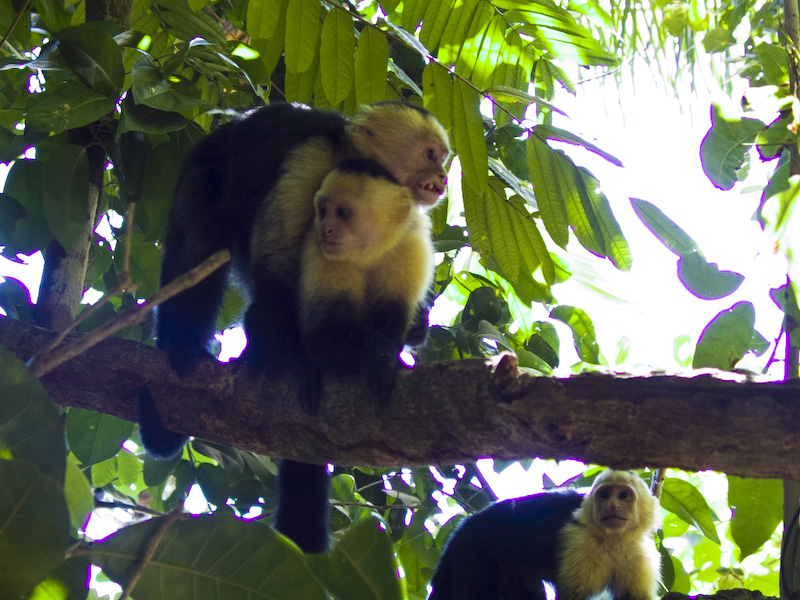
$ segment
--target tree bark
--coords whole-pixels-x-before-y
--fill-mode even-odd
[[[512,356],[492,366],[481,359],[424,365],[400,374],[389,406],[381,411],[355,377],[327,378],[320,412],[315,418],[301,412],[291,380],[257,377],[241,366],[205,360],[183,381],[172,372],[160,350],[127,340],[109,339],[44,376],[42,382],[58,405],[83,407],[135,421],[139,389],[145,386],[151,391],[167,427],[244,450],[310,462],[332,462],[339,465],[390,466],[462,463],[489,456],[501,459],[543,458],[574,459],[616,467],[675,467],[693,471],[711,469],[745,477],[800,478],[800,387],[796,384],[721,380],[711,375],[631,377],[587,373],[565,379],[532,376],[518,372]],[[6,318],[0,320],[0,342],[25,360],[52,339],[53,333]]]

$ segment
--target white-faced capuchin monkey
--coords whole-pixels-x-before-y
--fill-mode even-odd
[[[372,159],[347,159],[326,177],[314,199],[316,214],[313,228],[304,241],[300,272],[299,316],[308,364],[305,375],[297,380],[308,397],[317,397],[323,373],[361,373],[376,396],[385,401],[393,386],[397,359],[423,303],[433,275],[433,249],[430,239],[430,223],[409,189],[398,184],[390,172]],[[294,541],[306,552],[321,552],[327,548],[328,478],[326,467],[283,460],[279,475],[279,499],[275,528]]]
[[[434,266],[429,219],[416,204],[410,190],[398,184],[390,172],[372,159],[348,159],[326,177],[314,199],[316,213],[313,231],[307,235],[303,248],[299,308],[300,325],[307,357],[316,373],[361,373],[376,398],[385,404],[393,387],[398,355],[420,309],[424,309],[424,300],[432,280]],[[319,383],[319,376],[302,378],[306,383]],[[305,396],[311,399],[318,397],[318,391],[313,391]]]
[[[656,600],[660,576],[660,558],[653,539],[658,501],[639,477],[631,472],[606,470],[596,480],[590,493],[584,497],[577,492],[547,493],[498,502],[464,520],[448,541],[432,581],[433,590],[428,600],[541,600],[545,598],[544,581],[553,583],[558,600],[585,600],[607,589],[615,600]]]
[[[299,273],[303,242],[312,225],[315,211],[313,199],[325,176],[344,160],[355,157],[372,158],[385,167],[401,185],[410,190],[417,206],[432,207],[444,191],[446,175],[443,165],[451,153],[446,133],[435,117],[423,109],[407,103],[383,102],[366,108],[350,120],[340,114],[281,103],[264,106],[222,126],[200,141],[186,157],[177,183],[164,245],[161,284],[165,285],[223,248],[231,251],[237,282],[242,284],[251,302],[243,320],[248,343],[242,359],[252,368],[272,374],[292,373],[305,358],[297,307]],[[177,373],[184,377],[200,356],[209,356],[217,316],[231,269],[228,265],[161,305],[157,314],[157,341]],[[160,428],[152,403],[140,405],[140,424],[146,424],[145,447],[152,456],[167,458],[178,454],[186,438]],[[315,398],[300,398],[305,408],[312,413],[316,408]],[[424,340],[417,327],[408,342]],[[423,312],[417,321],[427,323],[427,314]]]
[[[364,323],[350,314],[336,313],[340,305],[335,292],[307,281],[305,300],[300,300],[301,258],[315,218],[314,197],[328,174],[346,160],[360,157],[377,161],[410,193],[417,208],[433,206],[444,191],[446,176],[443,164],[451,154],[446,132],[429,112],[407,103],[385,102],[370,106],[349,120],[339,114],[280,103],[266,106],[224,125],[199,142],[187,156],[178,180],[165,241],[161,280],[163,286],[223,248],[231,251],[237,282],[242,283],[251,301],[243,320],[248,342],[243,358],[249,367],[272,374],[291,373],[304,383],[299,390],[302,407],[313,414],[318,402],[318,377],[303,379],[310,363],[319,372],[335,373],[351,370],[349,363],[342,367],[342,357],[354,347],[344,336],[339,352],[333,333],[355,323],[371,332],[383,309],[390,316],[402,313],[390,308],[397,288],[376,276],[368,286],[377,302],[365,301]],[[157,315],[157,341],[180,376],[186,375],[199,357],[207,356],[230,267],[225,267],[160,306]],[[275,527],[293,540],[306,552],[322,552],[327,548],[328,476],[325,467],[284,460],[279,471],[280,500]],[[387,364],[395,365],[403,341],[411,345],[422,342],[427,326],[427,306],[417,312],[411,327],[391,328],[389,321],[373,331],[373,346],[380,355],[368,356],[362,348],[355,359],[369,388],[383,401],[394,377]],[[152,402],[140,402],[140,429],[146,450],[153,456],[167,458],[178,454],[186,438],[163,428]],[[409,309],[408,297],[419,298],[407,278],[403,309]],[[313,304],[319,301],[328,320],[318,321]],[[307,355],[304,340],[314,338],[313,350]],[[308,321],[300,326],[301,305]],[[405,341],[395,336],[396,331],[405,329]],[[399,257],[401,265],[418,258]],[[326,342],[325,350],[315,345],[318,339]],[[396,195],[405,206],[408,194]],[[411,266],[417,274],[425,269]]]

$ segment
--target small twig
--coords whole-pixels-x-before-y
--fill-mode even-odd
[[[166,513],[145,506],[120,502],[95,501],[95,508],[106,508],[111,509],[118,508],[155,516],[163,517]]]
[[[127,600],[134,589],[145,569],[151,561],[159,544],[166,534],[168,529],[173,522],[177,520],[185,520],[190,516],[182,512],[182,507],[178,507],[161,519],[156,530],[148,541],[146,547],[137,561],[135,568],[131,577],[127,584],[124,588],[119,600]]]
[[[138,305],[119,317],[94,330],[90,333],[75,339],[58,350],[35,355],[28,362],[29,369],[37,377],[41,377],[63,363],[79,355],[106,338],[127,327],[144,321],[153,308],[186,289],[195,285],[230,260],[230,252],[226,250],[221,250],[199,265],[162,288],[143,304]]]

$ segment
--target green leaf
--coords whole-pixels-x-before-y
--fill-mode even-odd
[[[132,281],[139,284],[136,294],[140,298],[147,298],[156,292],[159,287],[159,279],[161,263],[161,255],[154,243],[148,242],[141,233],[133,233],[131,239],[130,266],[130,274]],[[118,243],[124,246],[127,242],[129,236],[125,235],[118,238]],[[122,253],[116,252],[114,258],[116,263],[122,263]],[[121,264],[117,264],[117,269],[121,271]]]
[[[479,193],[475,191],[462,180],[462,193],[465,219],[468,224],[468,236],[470,247],[481,256],[481,263],[485,265],[492,253],[492,248],[486,208],[488,192]]]
[[[623,166],[621,160],[610,154],[594,144],[568,131],[550,125],[540,124],[534,128],[537,136],[541,139],[550,139],[567,143],[576,146],[584,148],[597,155],[603,158],[612,164],[619,167]]]
[[[569,237],[566,198],[570,196],[576,196],[577,192],[572,174],[573,169],[564,164],[564,159],[562,155],[552,150],[547,143],[532,134],[528,139],[526,145],[528,166],[538,205],[545,227],[554,242],[563,248],[567,245]],[[565,176],[567,169],[571,177]]]
[[[580,359],[584,362],[592,364],[600,364],[600,352],[595,333],[593,323],[586,312],[578,308],[565,305],[554,307],[549,316],[563,322],[569,326],[573,334],[573,343]]]
[[[149,56],[143,55],[135,63],[132,70],[132,90],[134,98],[136,104],[143,104],[151,108],[168,112],[179,112],[194,109],[204,104],[203,100],[196,95],[197,89],[193,86],[183,86],[187,93],[182,93],[176,90],[173,85],[163,77],[159,68]]]
[[[578,178],[578,188],[582,202],[582,213],[586,215],[588,224],[591,229],[591,243],[584,243],[584,237],[579,232],[579,228],[575,227],[576,235],[583,245],[591,251],[591,245],[597,243],[601,251],[599,255],[609,258],[616,267],[623,271],[629,271],[632,265],[631,251],[619,225],[611,210],[607,197],[600,191],[597,179],[585,170],[581,168],[576,171]]]
[[[25,213],[14,222],[10,238],[3,240],[5,247],[3,254],[13,259],[17,253],[31,254],[37,250],[44,249],[51,239],[52,235],[45,219],[42,204],[42,187],[44,168],[43,161],[37,160],[18,160],[13,165],[8,174],[5,184],[5,194],[9,195],[21,205]]]
[[[764,543],[770,539],[783,519],[783,489],[782,482],[778,480],[754,479],[744,479],[728,475],[728,503],[733,512],[731,520],[731,534],[735,543],[740,547],[740,561],[759,550]]]
[[[365,27],[360,35],[355,53],[354,74],[356,99],[359,104],[372,104],[386,99],[387,85],[386,81],[389,56],[388,41],[384,35],[371,27]]]
[[[671,512],[687,523],[696,527],[704,536],[718,544],[720,543],[716,531],[712,512],[705,499],[697,488],[689,482],[675,478],[665,478],[661,499],[661,507]]]
[[[58,413],[41,384],[28,370],[16,356],[4,347],[0,346],[0,438],[0,457],[4,456],[27,461],[35,466],[42,474],[53,478],[60,488],[63,484],[66,466],[66,452],[63,428]]]
[[[509,9],[503,16],[510,21],[521,24],[520,30],[534,38],[534,43],[537,48],[553,55],[551,58],[570,60],[582,65],[616,65],[619,61],[616,56],[607,51],[600,42],[596,40],[593,33],[576,22],[573,16],[563,8],[548,0],[533,0],[529,2],[520,2],[516,0],[496,0],[493,4],[499,8]]]
[[[286,31],[291,33],[285,39],[285,61],[287,70],[297,74],[303,73],[310,68],[315,58],[320,32],[320,25],[319,21],[320,7],[318,0],[296,0],[289,2],[286,19]]]
[[[39,583],[25,600],[86,600],[89,591],[86,586],[90,576],[90,563],[87,557],[81,556],[67,559],[53,571],[49,573],[47,578]],[[96,594],[91,600],[98,600]]]
[[[681,257],[678,263],[678,277],[689,291],[700,298],[708,300],[721,298],[731,294],[738,289],[744,279],[743,275],[730,271],[720,271],[715,263],[708,263],[702,255],[697,253],[692,253]]]
[[[737,172],[744,162],[745,155],[755,141],[758,133],[766,127],[761,121],[745,118],[726,118],[717,105],[712,105],[712,128],[708,131],[701,144],[700,153],[703,170],[712,183],[717,187],[724,190],[731,189],[737,180]]]
[[[89,167],[86,152],[83,147],[71,144],[63,144],[58,151],[47,156],[44,167],[48,175],[42,182],[42,194],[44,215],[50,229],[63,248],[71,251],[85,238],[87,228],[89,196]]]
[[[122,59],[122,50],[110,35],[93,25],[81,24],[63,29],[56,34],[61,54],[66,60],[70,68],[85,85],[103,95],[116,98],[123,84],[125,72]]]
[[[486,149],[482,119],[479,107],[480,96],[476,90],[459,79],[455,82],[453,101],[453,125],[455,150],[459,156],[465,181],[470,188],[477,192],[482,192],[486,187],[488,179],[488,157]]]
[[[70,81],[51,92],[47,91],[41,94],[29,96],[25,121],[26,125],[39,132],[49,132],[53,134],[87,125],[102,118],[107,115],[114,109],[116,98],[110,98],[89,88],[78,82]]]
[[[432,52],[438,47],[445,29],[456,4],[446,0],[432,0],[427,6],[422,21],[422,25],[419,34],[419,40],[428,50]]]
[[[249,0],[247,7],[247,31],[253,38],[269,39],[274,33],[278,25],[279,19],[285,0]]]
[[[177,520],[170,525],[137,584],[137,595],[150,600],[169,600],[186,597],[186,590],[203,590],[208,600],[284,600],[291,598],[310,600],[324,600],[328,597],[314,574],[310,571],[302,554],[296,546],[262,523],[242,521],[230,515],[215,514]],[[143,549],[163,522],[163,518],[154,518],[146,522],[126,527],[103,541],[93,545],[90,554],[93,564],[99,565],[108,576],[121,585],[127,585]]]
[[[79,467],[73,455],[70,455],[67,464],[66,477],[64,487],[64,492],[69,512],[72,527],[77,530],[82,530],[85,526],[89,516],[94,509],[94,498],[89,481]]]
[[[199,37],[211,44],[215,44],[224,48],[227,41],[219,20],[211,17],[203,11],[195,10],[189,6],[186,0],[158,0],[158,5],[165,9],[159,14],[169,28],[171,34],[186,42],[194,42]]]
[[[479,28],[468,32],[467,38],[462,46],[456,66],[458,72],[471,80],[473,84],[480,89],[484,89],[491,85],[498,60],[498,48],[505,46],[504,36],[507,26],[507,22],[504,15],[492,14],[493,10],[489,3],[481,3],[481,10],[487,13],[490,17],[484,24],[484,17],[479,16],[473,21],[473,25],[478,24]]]
[[[698,342],[692,365],[693,368],[716,368],[724,370],[732,370],[738,362],[750,348],[754,336],[755,310],[751,302],[739,302],[728,309],[720,312],[714,318],[704,329]]]
[[[637,215],[649,230],[669,249],[680,257],[696,253],[700,254],[700,250],[695,241],[689,236],[675,223],[664,214],[658,207],[647,201],[635,198],[629,198]]]
[[[326,586],[336,597],[349,600],[401,600],[404,596],[397,573],[399,565],[394,557],[394,551],[387,532],[374,517],[370,517],[348,530],[348,532],[329,554],[323,557],[313,556],[314,560]]]
[[[756,53],[763,69],[764,75],[767,83],[771,85],[780,86],[789,85],[789,57],[785,48],[765,42],[761,42],[756,47]]]
[[[322,28],[320,58],[320,71],[322,86],[328,101],[333,105],[337,105],[348,97],[352,89],[354,74],[354,55],[356,43],[354,26],[352,17],[345,11],[334,7],[329,11]]]
[[[134,131],[138,131],[153,134],[168,133],[182,129],[187,126],[187,119],[179,113],[155,109],[144,104],[136,104],[132,95],[128,95],[123,102],[119,125],[117,130],[118,134]]]
[[[452,128],[454,107],[453,100],[454,86],[452,78],[448,70],[439,64],[432,61],[424,69],[422,78],[423,84],[423,106],[434,115],[448,132],[452,132]]]
[[[61,485],[52,478],[39,472],[33,464],[22,460],[0,460],[0,586],[6,598],[15,598],[27,592],[63,561],[69,542],[69,514]]]
[[[480,287],[472,292],[467,300],[461,316],[461,322],[463,327],[467,330],[473,332],[478,332],[481,321],[485,321],[491,324],[497,323],[502,317],[502,304],[496,289],[489,287]]]
[[[66,421],[67,437],[71,450],[84,466],[93,465],[117,455],[125,441],[129,438],[133,428],[133,423],[105,414],[73,407],[69,411]]]

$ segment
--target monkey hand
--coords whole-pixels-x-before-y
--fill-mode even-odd
[[[380,353],[369,353],[364,356],[362,360],[362,378],[370,392],[372,393],[381,408],[385,407],[389,402],[396,380],[396,370],[398,361],[397,356],[397,352],[382,352]]]

